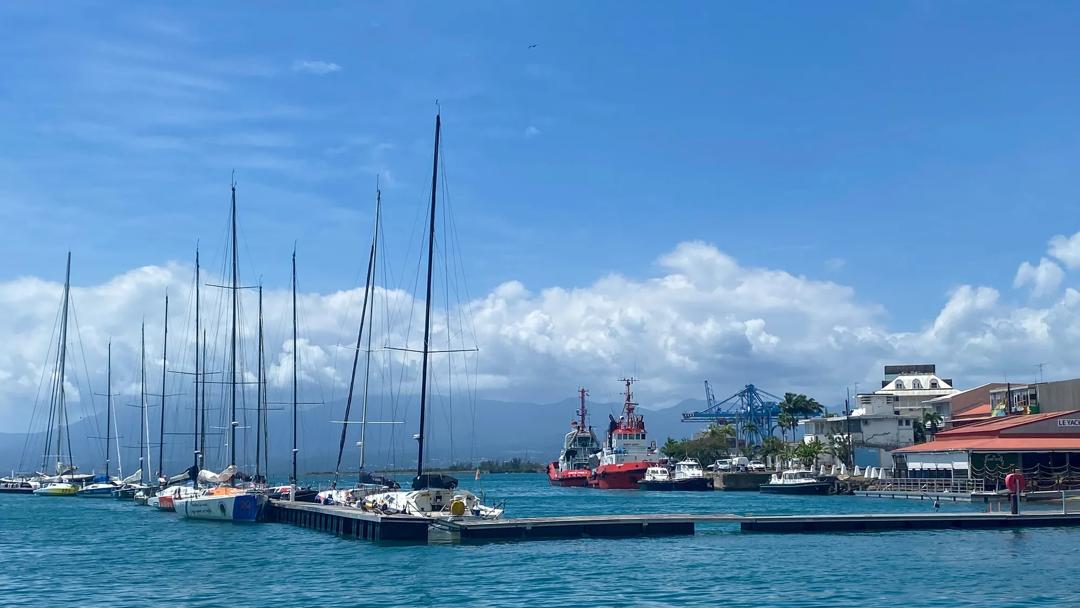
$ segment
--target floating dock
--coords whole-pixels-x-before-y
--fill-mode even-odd
[[[519,541],[582,538],[614,538],[693,535],[698,523],[736,523],[743,532],[770,533],[813,533],[866,532],[945,529],[1005,529],[1031,527],[1063,527],[1080,526],[1080,513],[1036,511],[1013,515],[1007,512],[969,513],[844,514],[765,516],[725,514],[673,514],[579,515],[488,520],[437,520],[407,515],[385,515],[367,512],[351,507],[271,500],[267,508],[267,520],[275,522],[288,523],[342,537],[374,541],[399,541],[426,544],[429,540],[466,542]]]
[[[389,541],[428,542],[429,519],[407,515],[385,515],[370,513],[351,507],[295,502],[280,500],[270,500],[267,506],[266,518],[273,522],[288,523],[311,529],[327,532],[343,537],[374,541]]]
[[[797,533],[832,532],[861,532],[938,529],[992,529],[1034,527],[1080,526],[1080,514],[1043,511],[1018,514],[1002,513],[933,513],[769,516],[745,516],[739,518],[740,530],[748,532]]]
[[[680,514],[650,514],[646,515],[590,515],[505,519],[501,520],[466,520],[438,522],[436,527],[451,533],[454,538],[466,542],[501,540],[533,540],[586,537],[603,538],[690,535],[695,533],[695,523],[702,521],[739,521],[739,516],[728,514],[704,515]]]

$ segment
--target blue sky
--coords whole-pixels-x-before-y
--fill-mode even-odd
[[[703,241],[747,269],[768,269],[846,290],[817,304],[849,300],[884,337],[858,364],[830,379],[871,377],[883,359],[935,357],[934,349],[887,350],[896,333],[930,331],[963,285],[993,289],[1001,319],[1027,314],[1033,295],[1012,285],[1021,262],[1039,263],[1052,236],[1076,233],[1077,161],[1080,144],[1077,7],[1066,3],[794,3],[782,4],[589,2],[585,3],[346,3],[238,5],[233,4],[9,3],[0,8],[0,110],[5,118],[0,158],[0,282],[28,276],[57,281],[66,248],[75,250],[75,284],[98,285],[140,266],[190,261],[197,238],[220,264],[231,170],[239,184],[246,275],[285,289],[291,247],[298,240],[303,288],[323,294],[356,286],[366,255],[376,175],[381,175],[391,258],[404,260],[426,195],[435,99],[442,106],[447,184],[474,297],[516,280],[534,295],[544,288],[590,289],[611,273],[641,285],[685,264],[663,262],[683,243]],[[979,359],[942,372],[979,378],[995,369],[1026,369],[1036,361]],[[769,328],[785,322],[749,310],[738,322],[764,317]],[[788,368],[773,361],[767,371],[788,379]],[[965,345],[939,341],[942,354]]]

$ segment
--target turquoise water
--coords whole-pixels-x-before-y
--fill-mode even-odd
[[[742,534],[729,524],[701,525],[694,537],[591,539],[474,545],[376,545],[282,524],[231,524],[185,521],[176,516],[111,500],[0,495],[0,605],[112,605],[241,606],[270,604],[304,606],[874,606],[1080,606],[1075,556],[1080,554],[1080,529],[940,531],[803,535]],[[495,475],[485,478],[480,489],[471,478],[462,483],[493,498],[506,498],[509,517],[581,513],[712,512],[758,513],[925,512],[932,509],[928,502],[848,497],[794,497],[739,493],[662,493],[551,488],[542,475]],[[943,504],[941,509],[970,510],[972,505]]]

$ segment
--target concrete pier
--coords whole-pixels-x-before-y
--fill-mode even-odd
[[[772,472],[721,472],[712,477],[714,489],[724,491],[759,491],[760,486],[769,482]]]

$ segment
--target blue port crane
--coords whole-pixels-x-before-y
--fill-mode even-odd
[[[764,438],[771,435],[775,424],[775,419],[780,412],[779,404],[782,399],[749,383],[743,389],[721,401],[717,401],[708,380],[704,381],[707,406],[705,410],[684,412],[682,416],[683,422],[708,422],[722,425],[731,424],[735,427],[737,437],[749,445],[759,445]]]

